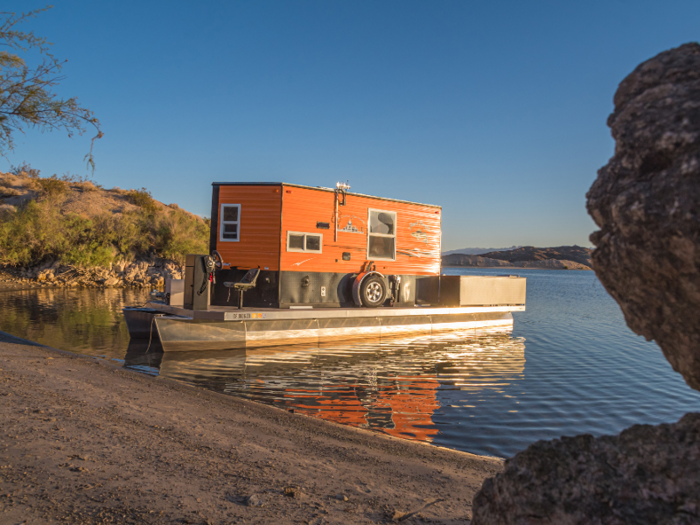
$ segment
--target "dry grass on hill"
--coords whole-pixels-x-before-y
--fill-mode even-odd
[[[155,200],[145,188],[139,190],[105,189],[90,180],[74,176],[41,178],[36,170],[25,166],[12,173],[0,173],[0,264],[15,266],[31,266],[50,260],[60,260],[67,263],[88,266],[105,266],[118,260],[130,260],[146,255],[153,255],[181,262],[185,254],[207,252],[209,221],[181,209],[176,204],[166,205]]]

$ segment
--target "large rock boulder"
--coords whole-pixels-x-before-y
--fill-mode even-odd
[[[700,45],[692,43],[662,53],[638,66],[620,85],[614,99],[615,109],[608,122],[616,142],[615,155],[599,173],[587,196],[588,211],[600,229],[590,237],[596,248],[592,255],[594,270],[605,287],[620,305],[630,328],[647,339],[656,341],[675,370],[681,373],[691,388],[700,389]]]
[[[472,525],[574,525],[681,524],[700,523],[700,414],[688,414],[675,424],[652,425],[636,425],[616,436],[596,438],[586,435],[536,443],[506,462],[504,472],[491,479],[486,480],[474,500]]]

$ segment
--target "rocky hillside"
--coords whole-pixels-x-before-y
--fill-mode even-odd
[[[490,258],[486,258],[478,255],[466,254],[448,254],[442,256],[442,266],[449,266],[480,267],[489,267],[512,266],[509,262]]]
[[[90,180],[72,176],[42,178],[36,170],[26,166],[11,173],[0,173],[0,280],[16,283],[47,283],[67,285],[142,286],[162,284],[163,277],[179,277],[185,253],[208,253],[208,221],[181,209],[175,204],[166,205],[153,199],[147,190],[106,189]]]
[[[470,247],[443,252],[443,255],[459,254],[470,255],[482,255],[489,252],[498,251],[507,251],[519,248],[519,246],[513,246],[509,248],[477,248]]]
[[[530,246],[525,246],[513,250],[505,251],[498,251],[482,254],[482,257],[497,259],[511,262],[542,261],[551,259],[555,260],[570,261],[576,262],[591,268],[591,249],[577,246],[564,246],[548,248],[538,248]]]
[[[565,246],[549,248],[539,248],[528,246],[505,251],[496,251],[485,253],[481,255],[453,254],[442,256],[442,266],[475,267],[512,267],[531,268],[591,270],[591,249],[574,246]]]

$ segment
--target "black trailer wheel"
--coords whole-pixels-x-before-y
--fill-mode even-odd
[[[360,297],[363,306],[373,308],[380,306],[385,302],[387,290],[386,284],[382,278],[377,275],[371,275],[362,281],[360,291]]]

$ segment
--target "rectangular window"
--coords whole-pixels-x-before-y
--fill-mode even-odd
[[[288,232],[287,237],[287,252],[294,252],[322,253],[322,234],[317,234],[298,232]]]
[[[396,246],[396,232],[397,216],[396,212],[369,209],[369,219],[368,240],[367,257],[372,260],[376,259],[383,260],[395,260]]]
[[[240,238],[240,224],[241,204],[221,204],[220,223],[220,241],[231,242],[239,242]]]

